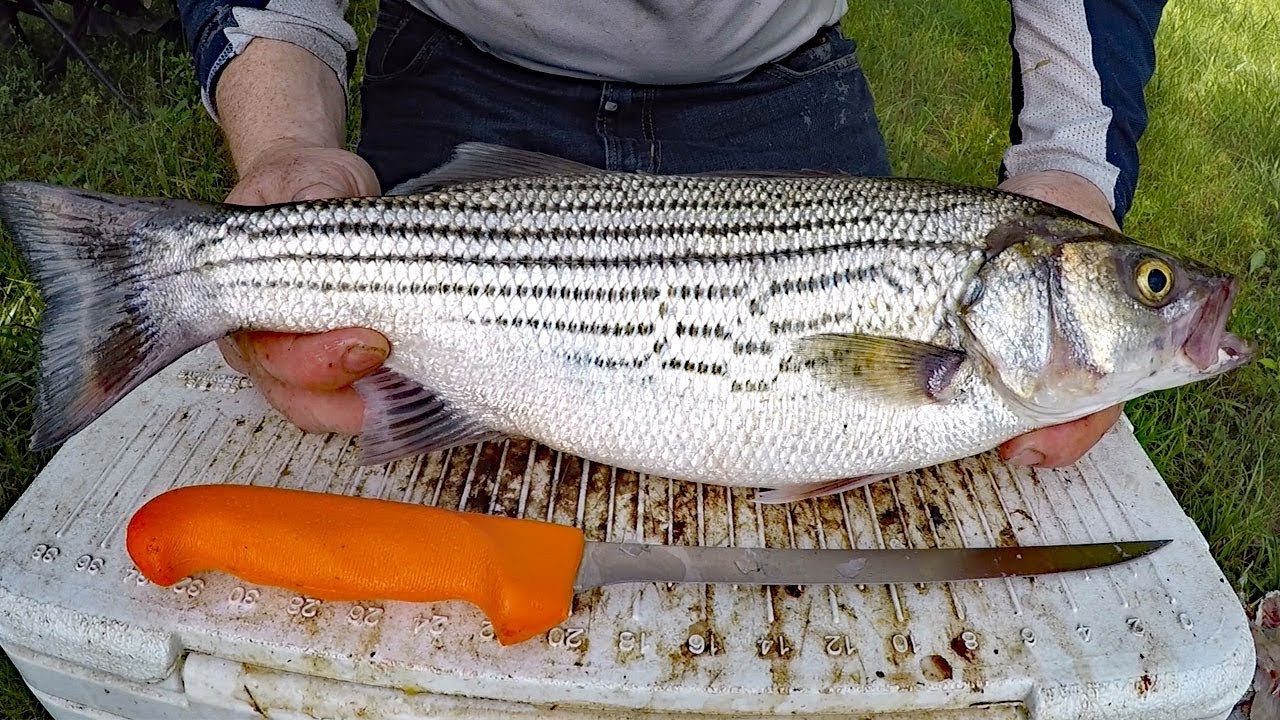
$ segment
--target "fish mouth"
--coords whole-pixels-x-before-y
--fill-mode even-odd
[[[1192,323],[1192,329],[1182,347],[1186,356],[1199,371],[1215,374],[1226,371],[1247,363],[1257,350],[1252,343],[1225,330],[1234,299],[1240,287],[1236,279],[1226,279],[1212,293],[1201,306]]]

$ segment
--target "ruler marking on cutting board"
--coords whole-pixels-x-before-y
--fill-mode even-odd
[[[666,503],[667,507],[666,524],[666,544],[670,546],[674,544],[674,495],[673,480],[666,477]]]
[[[986,537],[988,545],[994,547],[997,543],[986,514],[981,506],[981,503],[975,501],[973,505],[975,513],[979,520]],[[1012,604],[1016,615],[1022,615],[1021,606],[1010,578],[1003,578],[1003,580]]]
[[[793,504],[789,503],[783,507],[787,531],[788,544],[788,548],[793,549],[798,548],[795,526],[793,519]]]
[[[493,480],[493,487],[490,494],[490,498],[486,512],[488,515],[494,515],[500,495],[502,480],[509,453],[512,440],[509,436],[502,440],[502,448],[497,466],[494,471]]]
[[[773,625],[776,619],[774,614],[773,593],[773,587],[766,585],[761,588],[760,592],[756,593],[756,597],[762,598],[764,605],[766,621],[766,625]],[[766,537],[764,529],[763,519],[763,515],[760,510],[760,506],[756,505],[754,509],[758,537],[759,543],[758,547],[767,547]]]
[[[903,543],[904,549],[914,549],[908,524],[906,508],[902,503],[898,487],[898,480],[904,476],[900,475],[888,481],[891,494],[897,514],[898,524],[902,531]],[[924,588],[923,584],[917,583],[917,587]]]
[[[227,429],[223,430],[223,434],[213,446],[215,450],[209,453],[212,456],[196,473],[189,481],[185,480],[174,487],[190,486],[198,486],[198,484],[204,484],[206,475],[209,474],[209,468],[219,460],[216,457],[216,448],[227,447],[235,433],[237,428],[242,426],[235,423],[227,423]]]
[[[236,451],[230,462],[226,465],[226,469],[221,475],[221,479],[227,481],[228,484],[244,484],[239,478],[240,473],[235,472],[240,464],[245,460],[246,453],[255,436],[264,426],[268,417],[262,416],[256,424],[246,420],[242,425],[244,437],[238,442]]]
[[[378,476],[378,483],[377,492],[370,496],[368,482],[365,484],[362,495],[368,497],[381,500],[385,499],[393,470],[393,468],[398,468],[403,460],[398,460],[383,465],[381,473]]]
[[[634,542],[644,542],[645,538],[644,529],[644,520],[646,512],[645,505],[645,499],[646,495],[644,489],[647,483],[648,475],[643,473],[637,474],[636,501],[636,507],[634,533]]]
[[[910,475],[922,508],[926,508],[924,514],[933,539],[933,547],[942,547],[941,539],[932,515],[928,510],[928,503],[924,495],[923,487],[918,472]],[[943,585],[951,603],[953,613],[958,620],[965,621],[967,613],[953,583],[946,581]]]
[[[730,546],[737,546],[736,533],[736,522],[733,505],[732,489],[728,486],[724,486],[726,515],[728,544]]]
[[[100,520],[117,500],[125,485],[137,470],[144,460],[148,458],[156,444],[165,434],[165,430],[170,427],[173,420],[177,415],[178,409],[174,408],[157,431],[152,433],[150,438],[140,452],[136,453],[132,461],[123,472],[112,472],[120,477],[115,486],[107,496],[105,502],[99,503],[95,517]],[[144,427],[149,426],[160,408],[156,406],[145,422]],[[122,510],[122,514],[130,511],[127,506]]]
[[[575,517],[575,526],[585,531],[584,524],[586,505],[587,482],[589,477],[591,462],[584,458],[582,462],[579,480],[579,486]]]
[[[554,451],[552,472],[548,489],[547,500],[547,506],[545,514],[544,521],[549,522],[553,521],[556,497],[562,469],[562,462],[563,454],[559,451]]]
[[[270,487],[281,487],[282,482],[286,476],[284,473],[285,469],[289,468],[293,458],[299,451],[307,435],[293,427],[292,431],[298,436],[291,448],[285,455],[285,462],[276,473],[275,477],[270,484]]]
[[[423,454],[417,456],[413,465],[405,479],[404,489],[400,501],[403,502],[410,502],[418,481],[423,470],[423,466],[426,461],[427,455]]]
[[[441,495],[444,480],[448,473],[453,452],[455,448],[450,448],[445,450],[441,456],[441,468],[435,485],[430,503],[431,506],[437,506]]]
[[[812,504],[814,513],[816,519],[815,526],[819,547],[824,550],[830,549],[828,545],[818,498],[811,498],[805,501]],[[826,590],[833,624],[838,625],[843,624],[836,593],[835,585],[827,585]]]
[[[996,482],[995,475],[991,471],[993,463],[984,463],[985,472],[977,473],[987,478],[991,485],[994,496],[1005,519],[1006,524],[1013,536],[1015,543],[1021,545],[1021,539],[1017,536],[1012,517],[1005,502],[1000,484]],[[1005,582],[1014,605],[1015,615],[1021,616],[1023,613],[1021,603],[1015,589],[1015,579],[1005,578]],[[1019,583],[1025,582],[1019,579]]]
[[[319,441],[314,443],[314,452],[310,456],[301,474],[299,475],[297,483],[299,488],[309,488],[315,468],[326,447],[328,447],[335,437],[333,434],[326,434]]]
[[[697,542],[698,546],[704,546],[706,542],[704,507],[704,484],[700,483],[695,483],[696,497],[697,531]]]
[[[1151,553],[1144,557],[1140,564],[1136,562],[1128,564],[1133,577],[1138,578],[1138,567],[1145,567],[1149,568],[1161,590],[1165,593],[1171,604],[1177,604],[1176,596],[1170,589],[1164,579],[1164,573],[1160,573],[1157,559]],[[1109,483],[1102,483],[1111,499],[1130,537],[1138,537],[1140,533],[1128,513],[1127,504],[1121,502]],[[1076,470],[1089,493],[1100,513],[1106,516],[1105,509],[1099,499],[1093,482],[1088,479],[1086,473]],[[1100,472],[1096,461],[1087,455],[1085,459],[1095,471]],[[1116,529],[1108,520],[1108,530]]]
[[[845,532],[850,548],[856,548],[857,544],[854,536],[853,527],[847,500],[846,499],[847,493],[840,493],[838,496],[841,507],[843,518]],[[865,589],[865,585],[860,583],[856,585],[860,589]]]
[[[366,494],[368,487],[370,476],[377,468],[361,465],[356,465],[351,471],[344,483],[341,494],[348,496],[362,497]]]
[[[1030,510],[1031,506],[1030,498],[1023,485],[1021,478],[1021,472],[1002,465],[1003,470],[1013,483],[1021,499],[1021,503]],[[1058,580],[1071,608],[1073,614],[1079,612],[1079,606],[1065,575],[1060,575]],[[1041,544],[1051,544],[1041,522],[1037,521],[1033,523],[1036,534]],[[1033,516],[1039,518],[1038,512]]]
[[[608,490],[608,499],[607,514],[608,520],[605,525],[605,542],[614,542],[614,528],[617,517],[616,494],[617,476],[618,468],[615,466],[611,466],[610,473],[610,478]]]
[[[269,433],[265,447],[255,453],[257,459],[249,475],[247,484],[255,486],[257,480],[262,478],[265,465],[272,454],[271,452],[275,447],[284,428],[282,424],[273,416],[271,416],[273,431]],[[265,423],[260,423],[260,427],[265,427]]]
[[[360,466],[355,464],[354,469],[343,460],[355,446],[357,441],[355,437],[349,437],[341,446],[338,453],[329,469],[331,474],[324,483],[321,491],[328,492],[336,491],[335,484],[340,483],[342,472],[346,469],[352,475],[359,471]],[[343,487],[347,487],[344,482]]]
[[[62,525],[55,532],[55,537],[62,538],[65,534],[80,517],[90,499],[97,494],[100,488],[129,449],[146,428],[148,424],[160,408],[154,406],[145,421],[140,424],[130,439],[121,443],[117,451],[85,493],[82,494],[78,502]]]
[[[100,549],[109,549],[116,534],[138,505],[140,500],[149,487],[160,477],[161,471],[181,440],[186,434],[191,425],[185,422],[178,427],[177,432],[171,433],[172,438],[162,454],[151,474],[145,482],[139,484],[138,488],[117,514],[116,519],[103,536],[99,544]],[[175,409],[166,422],[166,427],[170,426],[179,409]],[[100,509],[99,516],[103,515]],[[138,466],[135,461],[134,467]]]
[[[887,549],[877,516],[869,485],[864,485],[862,489],[865,503],[868,511],[868,516],[875,535],[877,546],[881,549]],[[905,622],[905,617],[897,588],[895,584],[889,584],[888,587],[895,613],[899,622]]]
[[[1079,517],[1087,538],[1090,543],[1099,541],[1090,523],[1084,521],[1084,517],[1080,506],[1071,490],[1071,483],[1064,482],[1057,485],[1062,493],[1070,503],[1077,517]],[[1116,593],[1123,607],[1130,608],[1130,602],[1126,594],[1115,576],[1113,567],[1107,567],[1102,570],[1101,574],[1105,575]],[[1044,489],[1045,483],[1041,480],[1040,486]],[[1062,477],[1060,473],[1055,472],[1058,477]]]
[[[535,441],[531,441],[525,468],[522,479],[522,483],[516,516],[519,517],[525,517],[528,498],[530,490],[531,477],[539,444]]]
[[[464,510],[468,501],[477,466],[482,455],[483,445],[487,443],[484,441],[476,444],[472,449],[472,456],[466,473],[456,509],[460,511]]]

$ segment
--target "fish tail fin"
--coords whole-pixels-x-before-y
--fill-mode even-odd
[[[36,183],[12,182],[0,184],[0,218],[13,236],[34,277],[45,304],[42,325],[41,371],[38,383],[38,409],[31,447],[40,450],[60,443],[95,420],[124,395],[183,354],[219,336],[212,324],[183,321],[153,301],[151,290],[157,278],[168,272],[157,251],[168,238],[163,231],[176,220],[215,210],[212,206],[186,201],[132,199]],[[183,254],[169,251],[167,258]]]

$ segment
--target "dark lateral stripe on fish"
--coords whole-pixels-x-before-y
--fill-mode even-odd
[[[672,285],[667,288],[667,297],[685,300],[691,299],[698,300],[704,299],[741,298],[749,291],[749,285],[745,283],[730,285]]]
[[[536,330],[552,330],[572,334],[585,334],[607,336],[646,336],[654,334],[655,326],[651,323],[592,323],[573,321],[499,316],[482,318],[472,321],[479,325],[519,328],[528,328]]]
[[[645,366],[654,356],[649,354],[642,357],[626,359],[612,358],[591,355],[586,353],[575,352],[564,355],[566,361],[573,364],[588,365],[603,369],[638,369]]]
[[[707,374],[714,375],[727,375],[727,368],[723,364],[717,363],[709,363],[702,361],[672,359],[661,362],[660,367],[664,369],[679,370],[683,372],[701,375]]]
[[[848,267],[828,273],[801,278],[792,278],[782,281],[775,281],[770,284],[769,292],[770,296],[776,296],[797,293],[822,291],[855,281],[861,282],[882,280],[897,293],[906,293],[906,288],[902,282],[886,270],[891,267],[895,269],[905,269],[913,276],[910,280],[917,284],[923,283],[920,268],[893,266],[882,264],[866,265],[859,267]]]
[[[192,271],[208,271],[230,267],[273,262],[307,261],[369,264],[382,263],[443,263],[496,266],[513,265],[556,265],[571,268],[594,269],[703,262],[717,264],[763,262],[798,256],[825,255],[852,252],[870,244],[860,239],[802,250],[786,249],[734,254],[693,253],[666,255],[660,254],[626,257],[591,257],[564,255],[497,257],[478,257],[439,253],[410,255],[365,253],[359,256],[324,253],[311,254],[291,252],[251,257],[228,258],[203,262],[193,267]],[[896,246],[900,248],[937,250],[938,244],[898,242]],[[965,253],[974,249],[968,246],[963,246]]]
[[[764,205],[760,209],[779,219],[774,221],[742,216],[733,212],[739,209],[722,201],[702,207],[687,205],[658,208],[629,207],[625,204],[607,203],[594,210],[567,210],[559,206],[527,207],[515,204],[487,209],[475,204],[464,207],[421,207],[367,204],[350,206],[349,210],[373,211],[374,216],[337,219],[333,208],[310,210],[305,206],[232,216],[223,227],[236,233],[221,233],[198,241],[193,252],[198,253],[237,237],[266,240],[285,236],[318,235],[384,234],[390,232],[463,236],[476,238],[554,240],[609,239],[642,234],[657,238],[667,238],[697,234],[709,237],[749,234],[815,232],[855,229],[860,225],[872,226],[888,233],[900,232],[901,221],[891,226],[884,224],[883,212],[849,214],[850,209],[842,198],[822,198],[783,207]],[[676,214],[703,212],[710,214],[700,222],[663,223],[661,217],[645,224],[614,226],[586,223],[557,227],[512,227],[489,229],[478,224],[417,220],[401,222],[394,217],[400,210],[424,212],[483,213],[503,213],[507,215],[546,215],[593,212],[597,214],[643,214],[661,211]],[[946,214],[963,203],[955,202],[925,209],[903,208],[895,212],[895,217],[908,218]],[[806,219],[798,221],[785,220],[789,210],[804,211]],[[893,237],[864,238],[869,244],[894,242]],[[270,227],[258,228],[256,220],[273,219]],[[923,243],[929,247],[958,243],[942,241]],[[307,218],[312,212],[320,217]]]
[[[741,356],[746,355],[772,355],[775,346],[769,341],[758,341],[753,339],[745,342],[741,341],[734,342],[732,349],[733,354]]]
[[[770,333],[776,335],[789,334],[799,332],[810,332],[828,327],[835,324],[849,322],[852,318],[852,314],[845,312],[825,313],[818,318],[804,319],[790,319],[770,322]]]
[[[712,325],[677,322],[674,328],[674,335],[681,337],[695,337],[725,339],[731,338],[731,332],[722,325],[718,324]]]
[[[301,278],[290,280],[262,280],[255,277],[224,281],[224,287],[233,287],[307,289],[320,292],[386,292],[402,294],[449,295],[480,297],[524,297],[617,303],[657,299],[661,293],[656,287],[616,288],[588,288],[561,286],[512,285],[412,282],[394,284],[367,281],[357,282],[311,281]],[[851,282],[883,279],[895,292],[905,293],[907,287],[877,266],[846,269],[810,278],[771,283],[767,297],[796,293],[825,290]],[[686,327],[683,323],[677,323],[676,335],[730,337],[729,332],[721,326]],[[714,299],[717,295],[697,286],[681,286],[677,292],[668,291],[668,296],[677,295],[680,299],[708,297]],[[913,271],[916,283],[921,281],[918,269],[908,268]],[[745,293],[735,290],[730,297],[739,298]]]
[[[413,281],[406,284],[363,281],[349,282],[296,278],[288,280],[264,280],[253,277],[222,281],[222,287],[249,287],[257,289],[301,289],[322,292],[387,292],[409,294],[499,297],[524,297],[620,303],[657,299],[660,293],[656,287],[612,288],[589,288],[543,285],[491,285]]]
[[[511,242],[521,240],[567,242],[579,240],[612,240],[642,236],[659,240],[690,236],[722,238],[734,235],[750,236],[836,233],[842,231],[856,231],[861,227],[876,234],[860,238],[861,243],[900,245],[904,225],[909,227],[911,223],[887,225],[873,216],[807,217],[801,220],[761,221],[755,218],[712,215],[702,221],[691,222],[685,218],[664,223],[660,217],[646,222],[623,225],[610,225],[599,222],[585,222],[573,225],[536,227],[512,222],[509,226],[489,228],[479,223],[432,222],[425,220],[401,224],[374,218],[316,222],[258,230],[244,229],[244,237],[264,240],[284,237],[369,235],[374,236],[391,233],[428,235],[472,239],[487,239]],[[951,241],[922,241],[926,247],[962,243]],[[897,215],[915,217],[935,213],[906,211]],[[509,210],[507,214],[512,215],[523,211]]]

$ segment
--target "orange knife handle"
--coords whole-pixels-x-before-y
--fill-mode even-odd
[[[285,588],[320,599],[337,600],[468,601],[478,606],[492,622],[496,638],[505,645],[520,642],[555,626],[569,616],[574,583],[584,548],[584,534],[575,528],[536,521],[450,511],[428,506],[285,489],[235,485],[186,487],[168,491],[146,503],[132,518],[127,530],[127,550],[141,573],[156,584],[171,585],[183,577],[202,571],[224,571],[254,583]]]

